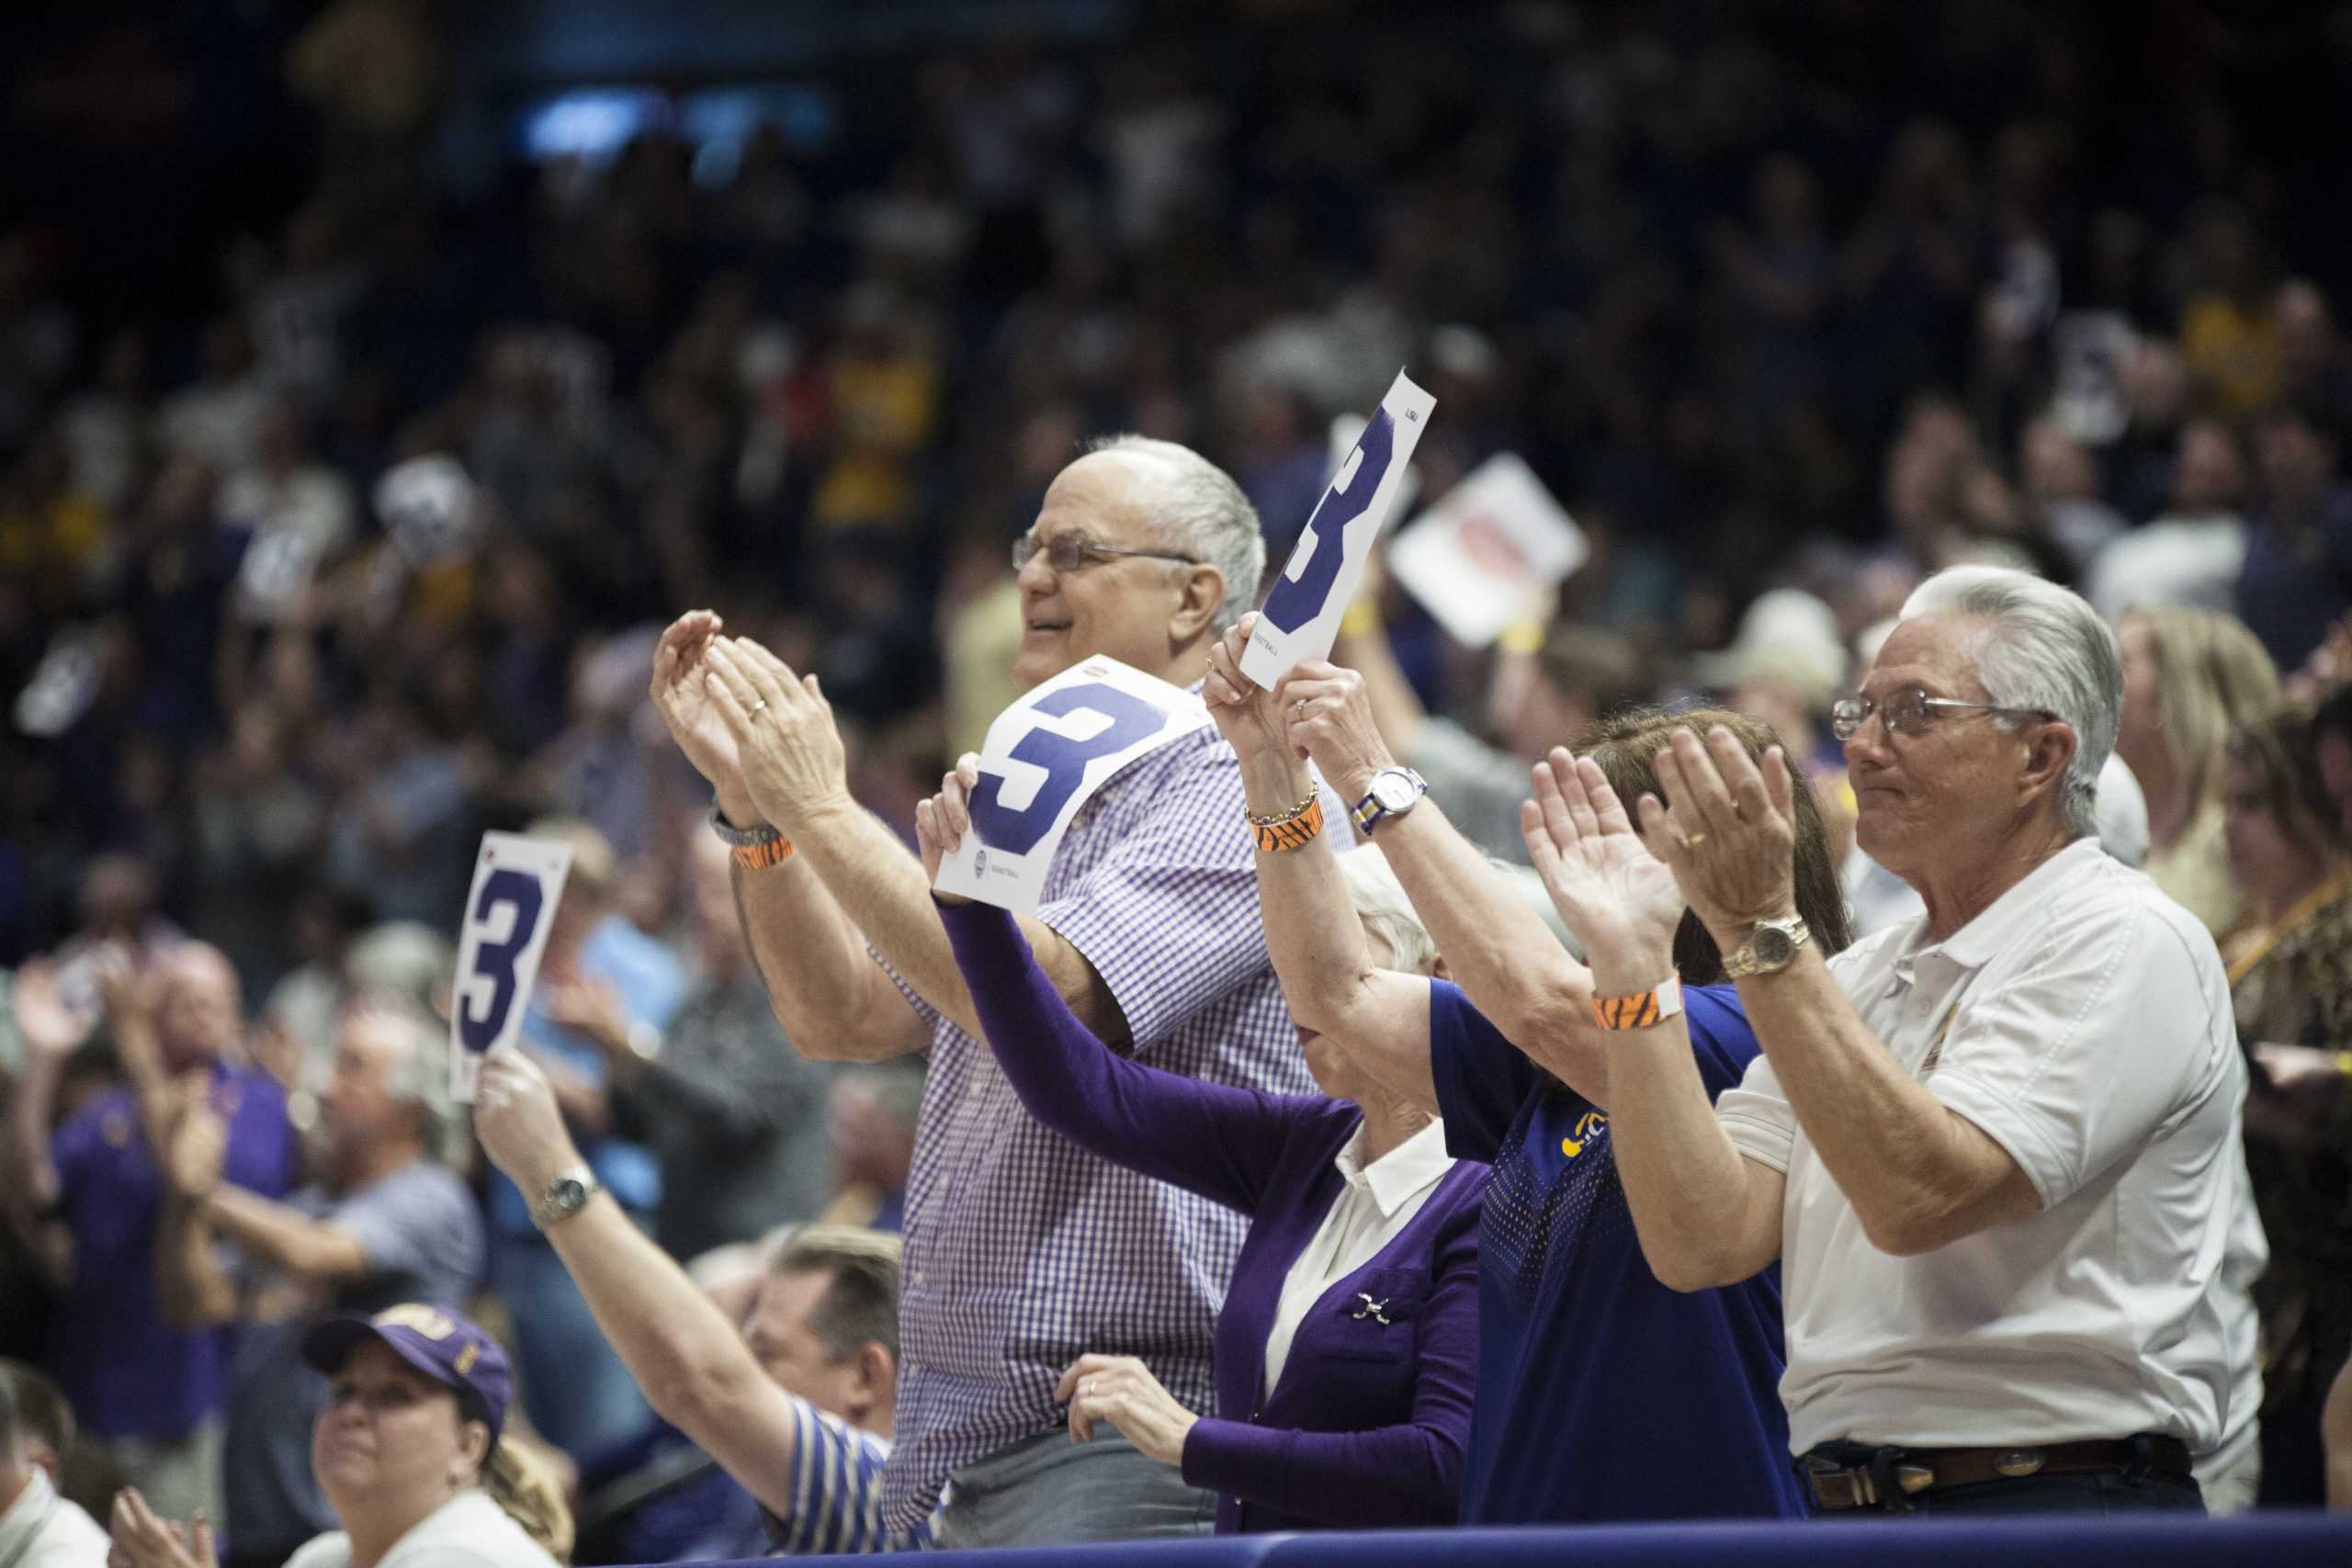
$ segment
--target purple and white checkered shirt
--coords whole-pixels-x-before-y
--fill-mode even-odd
[[[907,992],[933,1031],[907,1200],[900,1322],[903,1364],[882,1506],[891,1530],[911,1529],[928,1517],[952,1471],[1064,1423],[1052,1393],[1064,1368],[1088,1351],[1140,1357],[1187,1409],[1213,1413],[1212,1334],[1248,1220],[1205,1200],[1112,1166],[1037,1124],[1025,1113],[985,1044]],[[1314,1092],[1265,946],[1238,758],[1213,728],[1203,728],[1132,762],[1079,810],[1050,867],[1038,916],[1089,959],[1123,1009],[1138,1059],[1193,1077],[1279,1094]]]

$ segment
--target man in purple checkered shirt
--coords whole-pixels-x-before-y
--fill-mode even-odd
[[[809,1054],[859,1061],[931,1052],[907,1206],[897,1442],[884,1482],[887,1523],[908,1529],[947,1487],[942,1544],[974,1547],[1205,1533],[1215,1500],[1109,1433],[1072,1446],[1053,1393],[1061,1371],[1084,1352],[1138,1355],[1188,1408],[1212,1408],[1211,1332],[1247,1222],[1204,1201],[1113,1168],[1044,1130],[1024,1114],[977,1032],[977,1017],[914,854],[848,795],[839,736],[813,678],[804,682],[757,645],[720,636],[717,617],[696,611],[671,626],[657,654],[653,692],[673,735],[717,791],[716,828],[739,846],[736,893],[755,955],[789,1037]],[[1237,760],[1215,731],[1204,728],[1130,763],[1079,811],[1052,865],[1038,916],[1021,922],[1045,969],[1087,1027],[1158,1066],[1272,1093],[1311,1089],[1264,944]],[[1015,547],[1024,632],[1012,673],[1032,687],[1090,656],[1106,655],[1182,686],[1198,682],[1209,645],[1252,601],[1265,557],[1255,512],[1227,475],[1181,446],[1124,436],[1100,445],[1056,478],[1034,527]]]

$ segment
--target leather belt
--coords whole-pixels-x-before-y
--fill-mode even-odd
[[[1817,1509],[1827,1511],[1899,1505],[1905,1497],[1949,1488],[2036,1475],[2138,1468],[2179,1478],[2190,1475],[2189,1454],[2177,1438],[2153,1436],[2142,1438],[2079,1441],[2034,1447],[1950,1449],[1885,1449],[1859,1462],[1815,1449],[1801,1461]],[[1828,1445],[1849,1456],[1863,1449],[1860,1444]]]

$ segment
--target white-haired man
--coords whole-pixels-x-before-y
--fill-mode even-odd
[[[185,1329],[237,1322],[243,1325],[229,1373],[224,1427],[225,1568],[273,1568],[311,1538],[338,1525],[310,1463],[313,1423],[327,1404],[327,1382],[302,1360],[302,1334],[325,1314],[368,1314],[400,1301],[459,1306],[483,1270],[484,1237],[477,1209],[464,1182],[439,1162],[446,1110],[446,1055],[431,1024],[396,1000],[361,1000],[340,1017],[332,1075],[321,1097],[314,1181],[279,1202],[219,1180],[223,1126],[218,1111],[199,1103],[182,1111],[163,1157],[168,1193],[157,1235],[156,1281],[166,1316]],[[219,1243],[231,1243],[237,1264],[225,1266]]]
[[[2199,1508],[2189,1457],[2213,1449],[2230,1424],[2233,1368],[2211,1289],[2229,1239],[2245,1081],[2222,964],[2202,927],[2096,844],[2095,783],[2116,734],[2122,676],[2115,637],[2076,595],[2015,570],[1961,567],[1923,583],[1871,666],[1861,694],[1833,709],[1859,799],[1860,843],[1923,895],[1926,911],[1823,962],[1794,913],[1788,762],[1774,750],[1760,770],[1724,735],[1679,736],[1656,763],[1671,807],[1645,796],[1636,828],[1592,765],[1539,769],[1530,850],[1587,949],[1602,996],[1635,996],[1669,978],[1673,913],[1686,898],[1721,944],[1764,1053],[1713,1109],[1695,1077],[1679,1014],[1611,1033],[1611,1135],[1638,1233],[1657,1274],[1680,1289],[1723,1284],[1780,1260],[1785,1291],[1791,1438],[1821,1511]]]
[[[953,1475],[943,1536],[957,1547],[1204,1532],[1215,1500],[1118,1438],[1071,1446],[1054,1393],[1062,1371],[1085,1352],[1136,1354],[1192,1408],[1211,1404],[1213,1323],[1244,1231],[1241,1217],[1087,1156],[1028,1119],[993,1063],[916,856],[848,794],[839,735],[819,691],[756,646],[719,636],[716,616],[695,612],[670,627],[657,655],[652,690],[673,735],[717,791],[719,825],[740,843],[736,891],[771,999],[795,1046],[812,1055],[868,1061],[931,1053],[909,1193],[902,1325],[906,1359],[885,1499],[891,1529],[916,1528]],[[1150,752],[1113,779],[1074,818],[1024,933],[1059,990],[1089,1029],[1158,1066],[1261,1091],[1304,1093],[1311,1089],[1264,946],[1237,759],[1206,728]],[[1033,528],[1014,544],[1024,628],[1012,673],[1032,687],[1088,657],[1104,654],[1182,687],[1204,675],[1207,646],[1254,598],[1265,555],[1254,511],[1229,478],[1193,452],[1168,443],[1123,436],[1096,446],[1055,478]]]

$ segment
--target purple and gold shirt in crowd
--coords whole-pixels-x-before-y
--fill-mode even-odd
[[[51,1153],[60,1180],[62,1211],[74,1239],[74,1278],[64,1293],[51,1333],[51,1368],[87,1432],[101,1438],[135,1437],[168,1441],[182,1437],[221,1406],[231,1333],[226,1327],[182,1333],[164,1323],[155,1292],[155,1255],[163,1190],[132,1095],[121,1089],[100,1094],[57,1132]],[[299,1177],[300,1147],[279,1085],[264,1071],[223,1066],[215,1067],[212,1101],[228,1121],[223,1179],[271,1198],[284,1197]]]
[[[1063,1425],[1052,1394],[1062,1370],[1088,1351],[1138,1356],[1188,1409],[1214,1409],[1214,1325],[1249,1221],[1207,1200],[1113,1167],[1040,1126],[1023,1111],[987,1046],[907,991],[933,1032],[907,1201],[900,1326],[904,1362],[882,1505],[890,1530],[914,1530],[929,1516],[952,1470]],[[1050,868],[1038,917],[1090,960],[1125,1012],[1137,1060],[1187,1076],[1281,1094],[1314,1092],[1264,943],[1238,760],[1214,729],[1206,728],[1138,758],[1078,811]]]

